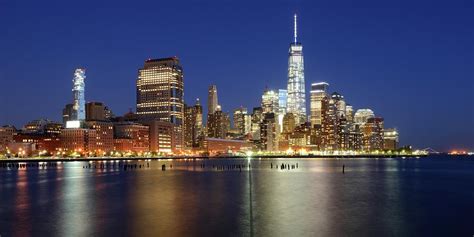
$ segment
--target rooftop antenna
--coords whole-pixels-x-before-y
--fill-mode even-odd
[[[295,12],[294,17],[294,42],[296,45],[297,41],[297,15]]]

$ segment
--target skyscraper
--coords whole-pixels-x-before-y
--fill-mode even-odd
[[[278,125],[279,132],[282,132],[283,130],[283,118],[287,112],[287,111],[288,91],[285,89],[279,89],[278,92],[278,102],[279,110],[277,116],[277,118],[279,126]]]
[[[325,82],[320,82],[316,83],[312,83],[311,85],[310,100],[310,118],[311,126],[313,127],[316,125],[322,125],[324,111],[323,110],[323,99],[328,96],[327,91],[329,84]]]
[[[262,100],[261,104],[263,111],[263,113],[273,113],[277,114],[279,111],[279,95],[273,90],[265,90],[265,91],[262,96]]]
[[[263,111],[261,107],[255,107],[254,106],[253,111],[251,118],[251,127],[252,139],[255,140],[260,140],[260,123],[262,122],[263,118]]]
[[[213,113],[208,115],[208,137],[216,138],[220,138],[224,139],[230,126],[230,119],[228,114],[222,111],[220,106],[217,106],[216,111]]]
[[[331,95],[331,99],[333,99],[335,104],[338,118],[341,118],[346,116],[346,104],[344,100],[344,97],[340,94],[336,92],[333,92]]]
[[[370,109],[359,109],[355,112],[354,116],[353,121],[354,119],[354,123],[361,124],[363,124],[367,122],[369,118],[373,118],[375,116],[373,111]]]
[[[193,106],[186,106],[185,111],[185,130],[184,134],[185,140],[185,146],[188,147],[197,147],[199,142],[198,139],[202,134],[202,107],[199,99],[200,98],[196,99],[196,104]]]
[[[322,138],[321,145],[324,150],[338,150],[338,121],[336,104],[334,99],[326,97],[324,97],[322,103],[323,117],[321,129],[321,134]]]
[[[363,125],[362,124],[363,134],[363,138],[362,136],[363,144],[363,148],[366,150],[380,150],[384,148],[384,119],[381,117],[370,117],[372,118],[368,118],[367,122]]]
[[[85,69],[80,68],[75,70],[74,74],[73,83],[73,90],[72,88],[74,100],[73,101],[73,107],[72,116],[70,120],[85,120],[85,97],[84,93],[85,87]]]
[[[297,16],[295,13],[294,18],[294,41],[290,45],[289,51],[288,72],[288,83],[287,87],[288,93],[287,112],[295,114],[296,122],[301,123],[306,121],[306,110],[305,89],[304,68],[303,51],[303,47],[301,43],[297,41]]]
[[[278,143],[277,136],[278,136],[276,119],[275,117],[275,113],[269,112],[271,113],[265,113],[262,121],[260,127],[260,139],[261,147],[263,150],[270,151],[277,151],[278,149]]]
[[[218,103],[217,86],[215,85],[211,85],[210,87],[209,85],[208,96],[208,115],[211,114],[213,114],[217,109]]]
[[[246,128],[246,124],[247,112],[248,114],[247,108],[241,106],[241,107],[238,108],[234,110],[233,117],[234,124],[234,128],[238,130],[239,131],[239,135],[246,135],[247,130]]]
[[[287,111],[288,92],[286,89],[285,89],[279,89],[278,92],[279,110],[279,114],[280,114],[284,115]]]
[[[146,60],[143,68],[139,69],[139,73],[137,81],[137,115],[143,120],[156,120],[164,122],[168,122],[174,125],[174,135],[175,149],[180,150],[183,146],[183,139],[184,100],[183,97],[184,86],[183,79],[183,70],[177,57],[153,59]]]

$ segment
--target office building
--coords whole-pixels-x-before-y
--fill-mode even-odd
[[[125,152],[132,152],[141,153],[148,152],[150,144],[149,133],[149,128],[148,126],[133,122],[119,122],[114,124],[114,151]]]
[[[208,114],[212,114],[216,111],[219,104],[218,103],[217,85],[210,85],[208,91]]]
[[[269,89],[265,90],[262,96],[261,106],[263,111],[263,113],[273,113],[277,114],[279,111],[279,96],[277,92],[273,90],[267,90]]]
[[[95,153],[97,151],[96,146],[96,142],[97,132],[95,129],[81,128],[67,128],[62,130],[60,135],[61,145],[60,151],[64,151],[66,155],[74,154],[79,155],[87,155]]]
[[[367,122],[369,118],[373,118],[375,116],[373,111],[370,109],[359,109],[355,112],[354,117],[354,123],[361,124],[363,124]]]
[[[277,151],[278,149],[278,141],[277,122],[276,117],[274,113],[265,113],[262,121],[260,127],[260,142],[261,148],[262,150],[271,151]]]
[[[85,120],[85,77],[86,79],[85,73],[85,69],[80,68],[75,70],[74,74],[73,83],[73,97],[74,95],[73,104],[72,115],[70,119],[70,120],[74,120],[81,121]]]
[[[114,138],[113,123],[108,121],[86,121],[85,126],[90,129],[96,130],[96,133],[94,151],[95,155],[102,156],[107,154],[114,150]]]
[[[310,121],[312,126],[318,125],[322,125],[323,115],[323,99],[328,96],[327,87],[328,89],[329,84],[325,82],[319,82],[317,83],[312,83],[311,85],[310,100]]]
[[[86,104],[86,120],[90,121],[91,120],[101,121],[110,120],[113,116],[113,114],[111,110],[101,102],[89,102],[87,103]]]
[[[195,106],[186,106],[185,113],[185,146],[189,148],[192,147],[197,147],[199,142],[199,138],[203,135],[203,126],[202,107],[199,100],[197,98]]]
[[[4,154],[7,153],[8,144],[14,141],[14,137],[16,133],[16,128],[12,126],[3,126],[1,127],[0,128],[0,154]]]
[[[294,18],[294,41],[290,45],[289,51],[288,70],[288,83],[287,87],[288,95],[287,108],[287,112],[294,113],[297,124],[303,123],[306,119],[306,109],[305,86],[304,68],[303,51],[303,47],[301,43],[297,39],[297,16],[295,13]]]
[[[399,141],[399,135],[397,129],[393,128],[388,128],[390,129],[386,129],[383,131],[384,145],[384,149],[387,150],[394,150],[398,149]]]
[[[262,107],[254,107],[253,110],[251,120],[251,128],[252,140],[257,141],[261,140],[260,139],[260,126],[263,119],[263,112]]]
[[[296,126],[296,121],[294,115],[291,113],[286,113],[283,119],[283,133],[292,133],[294,130]]]
[[[222,111],[220,106],[217,106],[216,110],[213,114],[209,114],[208,117],[208,137],[225,139],[228,131],[229,131],[230,127],[230,118],[228,114]]]
[[[243,136],[247,134],[249,125],[248,124],[248,114],[247,108],[241,106],[241,107],[238,108],[234,110],[233,116],[234,128],[238,131],[239,135]]]
[[[169,123],[173,125],[173,140],[175,143],[175,149],[178,151],[182,149],[184,145],[184,102],[183,95],[184,91],[183,70],[177,57],[152,59],[146,60],[143,68],[139,69],[137,83],[137,114],[140,120],[145,121],[160,121],[165,123]],[[150,138],[153,136],[150,132]]]
[[[361,127],[362,129],[362,139],[363,149],[366,150],[383,150],[384,148],[384,119],[380,117],[371,117]]]

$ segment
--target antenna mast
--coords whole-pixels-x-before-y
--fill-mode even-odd
[[[297,15],[295,12],[294,17],[294,42],[296,45],[297,41]]]

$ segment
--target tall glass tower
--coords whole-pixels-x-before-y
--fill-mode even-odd
[[[80,68],[75,70],[74,74],[73,83],[73,90],[72,88],[74,98],[73,105],[72,115],[70,120],[80,121],[85,120],[85,96],[84,92],[85,88],[85,69]]]
[[[287,87],[288,93],[287,112],[295,115],[295,119],[297,123],[301,123],[306,121],[306,108],[305,87],[304,72],[303,47],[301,43],[297,41],[297,16],[295,13],[294,18],[294,41],[290,45],[289,51],[288,72],[288,83]]]

